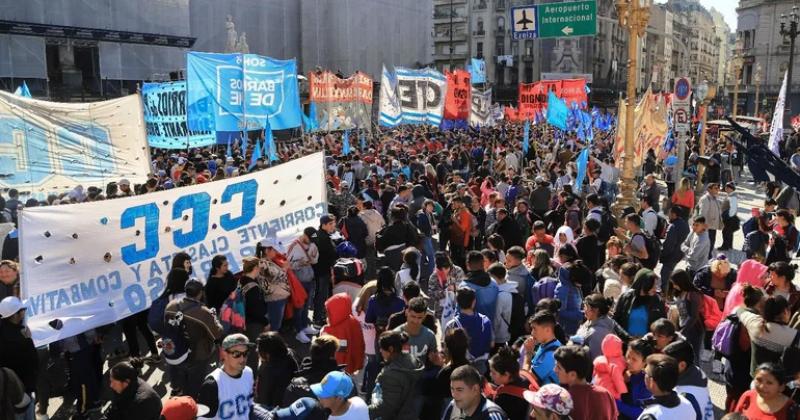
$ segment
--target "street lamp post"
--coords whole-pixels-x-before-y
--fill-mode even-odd
[[[753,81],[755,85],[755,105],[754,116],[758,118],[759,105],[759,101],[760,85],[762,81],[762,68],[760,62],[756,64],[755,71],[753,77]]]
[[[741,57],[741,37],[736,42],[734,49],[734,56],[730,63],[731,67],[731,72],[734,79],[734,94],[732,110],[734,120],[738,114],[738,100],[739,88],[741,81],[741,73],[743,66],[743,61]]]
[[[706,142],[706,135],[707,131],[706,127],[708,106],[715,96],[716,92],[716,87],[712,85],[709,85],[707,80],[702,80],[704,81],[695,87],[696,100],[700,104],[702,113],[701,124],[701,131],[699,145],[699,155],[703,156],[705,154]],[[696,184],[695,189],[698,194],[702,192],[702,188],[703,184],[702,179],[705,168],[705,165],[698,165]]]
[[[798,6],[794,5],[788,17],[788,22],[786,14],[781,14],[780,34],[785,37],[788,37],[790,41],[790,46],[788,67],[787,80],[787,87],[786,92],[784,126],[789,126],[791,113],[791,94],[795,41],[798,35],[798,21],[800,21],[800,13],[798,13]]]
[[[625,123],[624,144],[623,168],[619,183],[620,197],[617,197],[615,213],[620,215],[623,209],[634,204],[636,186],[634,176],[634,161],[635,157],[634,140],[634,132],[637,81],[638,77],[637,65],[639,48],[638,47],[638,39],[644,35],[650,16],[650,5],[649,0],[633,0],[616,0],[616,4],[620,26],[625,27],[628,32],[627,90]]]

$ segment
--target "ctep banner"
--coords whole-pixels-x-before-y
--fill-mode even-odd
[[[298,127],[302,124],[302,113],[299,100],[296,60],[280,60],[253,54],[225,54],[194,52],[188,52],[187,63],[188,120],[190,129],[200,131],[231,131],[258,130],[266,128],[267,118],[273,131]]]
[[[446,77],[441,73],[432,69],[413,70],[398,67],[396,71],[397,85],[397,96],[401,110],[403,123],[410,124],[429,124],[438,126],[442,123],[446,89]]]
[[[211,183],[127,198],[54,207],[27,208],[20,216],[21,293],[27,307],[28,324],[37,347],[119,320],[146,309],[163,290],[173,256],[178,252],[187,252],[192,258],[193,275],[205,282],[213,255],[220,254],[227,256],[232,271],[238,271],[242,257],[253,255],[256,243],[265,238],[275,238],[283,248],[307,226],[318,226],[319,217],[327,212],[323,153],[316,153],[255,173]]]
[[[446,72],[447,84],[447,91],[444,112],[444,118],[448,120],[468,120],[470,113],[470,94],[471,90],[470,73],[465,70],[459,69],[452,72]]]
[[[44,198],[47,194],[67,192],[80,185],[86,190],[90,185],[104,189],[108,182],[126,178],[133,184],[146,182],[150,160],[142,115],[142,103],[138,94],[105,101],[90,103],[58,103],[27,98],[0,90],[0,188],[17,188],[21,192]]]
[[[358,72],[349,78],[345,79],[340,78],[330,71],[314,72],[309,74],[310,92],[310,101],[316,104],[316,120],[318,124],[318,129],[324,131],[330,131],[360,128],[371,129],[371,112],[373,101],[373,81],[368,75]]]
[[[216,135],[211,131],[192,131],[188,129],[186,105],[186,81],[174,81],[176,82],[153,83],[144,83],[141,90],[145,124],[147,132],[148,143],[151,147],[169,149],[182,149],[204,147],[216,144]]]

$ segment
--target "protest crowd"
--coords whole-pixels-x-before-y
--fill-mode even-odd
[[[49,397],[57,392],[49,385],[48,367],[61,358],[66,365],[66,397],[73,419],[300,419],[678,419],[760,419],[800,419],[800,292],[792,282],[798,267],[791,262],[798,249],[797,193],[775,181],[766,186],[762,206],[745,221],[738,218],[737,183],[744,181],[743,160],[730,142],[711,136],[703,152],[692,138],[682,174],[649,152],[638,172],[637,205],[614,215],[620,172],[615,163],[613,126],[595,130],[592,144],[571,134],[559,136],[546,124],[531,125],[504,123],[496,126],[442,131],[435,127],[404,125],[353,136],[344,146],[340,134],[307,134],[278,146],[278,163],[239,143],[182,151],[153,149],[152,173],[144,184],[133,185],[125,179],[37,200],[9,190],[2,199],[4,238],[0,269],[0,419],[47,419]],[[235,262],[215,255],[207,278],[199,277],[188,253],[174,254],[163,291],[148,309],[111,324],[36,349],[25,326],[26,307],[20,296],[16,221],[27,208],[109,200],[218,181],[264,169],[319,151],[325,151],[328,212],[286,246],[268,237],[259,242],[254,255]],[[715,411],[702,361],[723,378],[727,397],[723,411]],[[170,392],[168,399],[141,375],[153,365],[165,370]],[[124,333],[124,344],[110,354],[103,341],[116,328]],[[589,161],[575,163],[582,149],[589,148]],[[706,160],[703,178],[696,179],[701,156]],[[734,249],[734,234],[744,237],[743,249]],[[745,255],[734,264],[732,252]]]

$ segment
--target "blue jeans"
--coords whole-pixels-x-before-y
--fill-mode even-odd
[[[267,302],[267,310],[270,323],[270,331],[280,331],[282,324],[284,316],[284,312],[287,301],[287,299],[280,300]]]
[[[380,355],[376,354],[374,355],[368,355],[363,377],[362,392],[366,397],[366,401],[370,401],[377,377],[381,369],[381,364]]]
[[[423,267],[421,279],[427,280],[433,272],[435,268],[435,251],[432,237],[422,237],[423,262],[422,267]]]
[[[298,333],[309,326],[309,318],[308,320],[309,309],[314,299],[315,286],[313,281],[307,282],[300,282],[307,293],[307,298],[302,308],[294,310],[294,322],[295,328]]]

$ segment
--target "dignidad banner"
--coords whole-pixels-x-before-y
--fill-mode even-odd
[[[104,190],[107,183],[125,178],[134,184],[146,182],[150,160],[142,115],[142,105],[139,95],[132,95],[107,101],[88,103],[58,103],[27,98],[0,91],[0,188],[17,188],[22,193],[30,193],[43,199],[48,193],[64,193],[80,185],[85,189],[93,185]]]
[[[254,54],[226,54],[191,52],[187,54],[187,85],[189,108],[189,129],[201,131],[230,131],[259,130],[265,128],[267,117],[273,131],[298,127],[302,124],[302,113],[299,101],[296,63],[295,59],[287,60],[279,60]],[[192,115],[198,112],[202,115]]]
[[[187,120],[186,93],[186,81],[174,81],[176,82],[152,83],[144,83],[141,91],[148,142],[151,147],[170,149],[182,149],[204,147],[216,144],[216,134],[211,131],[192,131],[188,129]]]
[[[316,153],[255,173],[211,183],[127,198],[52,207],[27,208],[20,216],[21,293],[27,307],[27,322],[37,346],[45,345],[118,320],[147,309],[163,290],[173,255],[182,250],[192,257],[193,276],[205,282],[214,254],[227,255],[231,271],[239,271],[242,258],[254,254],[255,244],[265,238],[274,238],[284,248],[308,226],[318,226],[320,215],[327,213],[323,153]]]
[[[368,75],[358,72],[349,78],[345,79],[340,78],[330,71],[314,72],[309,74],[310,92],[310,101],[316,104],[316,119],[319,130],[328,131],[361,128],[371,130],[371,112],[373,101],[373,81]]]

